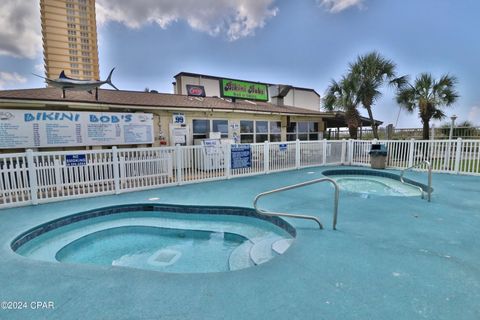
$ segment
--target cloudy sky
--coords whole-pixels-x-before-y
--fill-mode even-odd
[[[457,114],[460,121],[468,120],[480,126],[480,44],[478,32],[480,28],[480,0],[205,0],[97,0],[97,16],[101,72],[103,78],[115,65],[114,83],[121,89],[142,90],[146,87],[164,92],[172,92],[173,75],[182,71],[193,72],[272,83],[283,83],[313,88],[322,95],[332,78],[338,79],[347,69],[347,65],[359,55],[375,50],[397,63],[399,73],[414,76],[421,72],[430,72],[437,77],[445,73],[453,74],[459,78],[458,90],[462,96],[454,107],[446,111],[447,115]],[[0,5],[0,89],[43,87],[43,82],[30,73],[43,73],[41,38],[38,0],[1,0]],[[420,122],[415,114],[409,115],[396,106],[391,88],[385,88],[383,98],[374,106],[374,116],[386,123],[398,123],[397,127],[420,127]]]

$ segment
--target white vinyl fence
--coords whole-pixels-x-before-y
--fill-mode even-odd
[[[405,168],[427,159],[432,163],[434,171],[454,173],[480,175],[480,140],[459,140],[410,140],[406,141],[390,140],[371,141],[351,140],[332,140],[280,142],[250,144],[251,160],[250,167],[231,169],[231,145],[224,145],[216,148],[200,146],[142,148],[97,150],[83,151],[37,152],[30,150],[24,153],[8,154],[0,154],[0,208],[42,203],[61,200],[120,193],[176,185],[233,178],[324,165],[351,165],[370,166],[369,152],[372,143],[386,144],[388,151],[387,166],[393,168]],[[71,157],[81,157],[81,161],[72,165]]]

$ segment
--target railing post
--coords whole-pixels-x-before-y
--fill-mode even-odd
[[[119,166],[118,151],[116,146],[113,146],[111,150],[112,150],[112,156],[113,170],[114,188],[115,194],[119,194],[121,192],[120,187],[120,181]]]
[[[34,159],[34,154],[32,149],[28,149],[26,152],[26,157],[28,168],[28,173],[29,177],[30,185],[31,200],[34,205],[38,204],[38,193],[37,176],[36,167]]]
[[[353,139],[349,139],[348,142],[348,164],[351,165],[353,164],[354,145],[354,141]]]
[[[326,164],[327,150],[327,139],[323,139],[322,157],[322,164],[324,165]]]
[[[60,161],[58,158],[55,158],[54,161],[55,183],[56,185],[57,194],[60,195],[60,190],[62,190],[62,195],[63,193],[60,167],[61,166]]]
[[[229,143],[225,145],[224,150],[224,159],[225,177],[228,179],[232,178],[231,177],[231,144]]]
[[[299,169],[301,166],[301,147],[300,140],[298,139],[296,139],[295,144],[295,165],[296,169]]]
[[[183,174],[182,159],[183,151],[179,145],[176,145],[175,148],[176,169],[176,171],[177,184],[180,185],[181,185],[183,180]]]
[[[458,174],[460,170],[461,159],[463,152],[462,154],[463,143],[462,138],[457,138],[456,146],[455,163],[454,170],[456,174]]]
[[[342,139],[341,152],[341,164],[343,165],[345,164],[346,148],[346,140],[344,139]]]
[[[270,161],[269,152],[269,143],[270,142],[266,141],[264,143],[264,171],[267,175],[269,172],[269,165]]]
[[[414,156],[414,152],[415,140],[412,138],[409,143],[409,152],[408,163],[407,167],[409,167],[413,166]]]

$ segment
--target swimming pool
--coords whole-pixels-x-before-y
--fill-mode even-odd
[[[320,230],[310,221],[284,219],[296,229],[295,240],[286,252],[260,265],[231,272],[199,273],[168,273],[132,268],[72,263],[55,263],[23,257],[11,250],[11,243],[21,234],[47,222],[77,213],[117,205],[148,202],[148,198],[158,198],[151,203],[192,206],[252,207],[253,198],[259,193],[292,184],[323,177],[326,170],[360,169],[345,166],[341,167],[318,167],[244,178],[151,190],[119,195],[69,201],[4,210],[0,214],[0,279],[2,283],[0,294],[1,299],[51,300],[55,302],[55,310],[1,311],[0,318],[13,319],[98,318],[99,314],[105,319],[196,319],[206,317],[210,319],[319,319],[401,319],[478,320],[480,313],[480,245],[480,202],[479,177],[434,173],[432,199],[430,203],[417,197],[375,196],[364,198],[355,193],[341,191],[337,232],[327,228]],[[328,224],[332,217],[332,187],[327,184],[319,184],[264,198],[261,207],[270,211],[313,214]],[[427,181],[425,172],[409,172],[408,178],[421,182]],[[385,170],[397,175],[399,171]]]
[[[266,217],[260,216],[250,209],[218,207],[172,206],[145,204],[129,205],[100,208],[92,211],[82,212],[40,225],[17,237],[12,243],[12,248],[19,254],[29,258],[44,261],[135,268],[164,272],[183,273],[196,273],[234,271],[264,263],[287,250],[295,235],[295,229],[284,221],[275,217]]]

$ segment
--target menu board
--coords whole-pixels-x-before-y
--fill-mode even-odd
[[[231,168],[233,169],[250,168],[251,166],[251,149],[250,145],[231,145]]]
[[[64,147],[71,146],[90,146],[136,144],[153,144],[153,115],[148,113],[110,113],[66,111],[20,110],[0,109],[0,149],[18,148]]]

